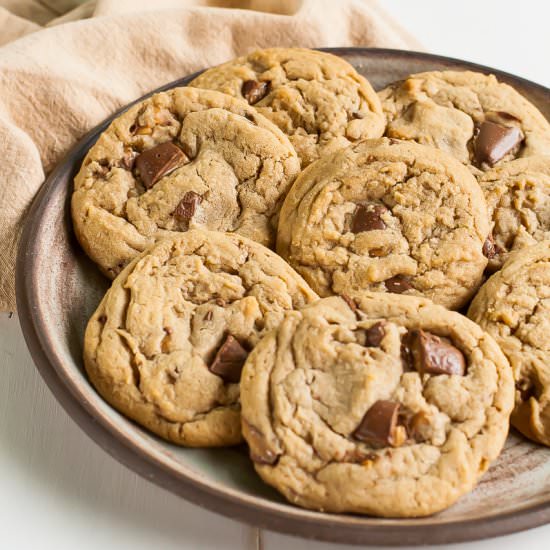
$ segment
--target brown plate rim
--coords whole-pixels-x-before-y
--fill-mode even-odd
[[[65,174],[79,164],[84,154],[106,127],[127,105],[85,135],[69,152],[65,158],[48,177],[33,201],[21,239],[16,266],[16,293],[20,324],[27,345],[38,370],[55,397],[80,428],[113,457],[143,477],[192,502],[221,514],[255,526],[307,538],[343,543],[394,546],[465,542],[503,535],[539,526],[550,522],[550,501],[494,515],[488,518],[458,520],[429,518],[423,520],[391,519],[325,514],[309,511],[246,494],[171,468],[168,460],[164,460],[125,435],[84,396],[76,382],[63,376],[64,367],[48,335],[49,331],[37,306],[39,290],[37,283],[36,260],[40,251],[39,231],[42,209],[60,189],[56,184],[61,174]],[[377,48],[322,48],[336,55],[395,57],[403,60],[419,58],[452,67],[456,65],[476,71],[495,74],[499,79],[536,89],[550,97],[550,89],[522,78],[489,67],[452,58],[418,52]],[[135,102],[154,93],[187,84],[197,73],[160,87]]]

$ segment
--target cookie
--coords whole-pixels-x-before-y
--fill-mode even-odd
[[[366,79],[357,73],[351,65],[341,58],[324,52],[298,48],[272,48],[257,51],[208,70],[191,82],[192,86],[217,90],[246,100],[287,134],[301,159],[303,168],[320,157],[360,139],[380,137],[384,132],[385,122],[378,97]]]
[[[501,268],[511,252],[550,238],[550,157],[536,156],[501,164],[483,174],[479,181],[486,198],[489,214],[493,224],[492,241],[489,246],[489,263],[491,271]]]
[[[385,135],[400,139],[414,140],[422,144],[436,147],[452,155],[463,163],[484,170],[505,161],[542,154],[550,154],[550,124],[534,105],[528,101],[509,85],[499,82],[494,75],[488,75],[467,71],[435,71],[413,75],[382,90],[379,94],[388,123]]]
[[[75,232],[86,253],[112,278],[135,256],[157,240],[169,234],[194,228],[236,232],[267,246],[274,245],[277,215],[283,199],[299,170],[299,160],[288,139],[277,127],[260,115],[245,102],[214,91],[185,88],[177,88],[154,96],[132,107],[113,122],[89,151],[75,180],[75,189],[72,199],[72,214]]]
[[[533,246],[512,253],[502,269],[491,277],[480,290],[469,308],[468,315],[495,339],[511,364],[515,381],[515,407],[511,419],[512,425],[529,438],[550,447],[550,241],[544,241]]]
[[[325,296],[363,290],[423,295],[449,308],[460,308],[470,299],[480,284],[487,261],[482,249],[490,231],[485,201],[479,185],[465,166],[443,152],[414,143],[384,139],[366,140],[318,161],[301,173],[288,195],[281,210],[278,234],[277,250],[308,282],[319,295]]]
[[[255,468],[264,481],[278,489],[290,502],[307,508],[336,513],[349,512],[390,517],[426,516],[450,506],[462,495],[470,491],[502,449],[508,430],[508,419],[513,406],[513,383],[510,367],[494,340],[468,319],[422,298],[365,292],[354,300],[331,297],[286,315],[278,329],[265,336],[249,357],[241,377],[242,428]]]
[[[118,276],[90,320],[85,334],[84,361],[89,378],[100,394],[116,409],[165,439],[184,446],[218,446],[235,444],[241,442],[239,391],[239,381],[243,363],[262,335],[276,327],[287,310],[302,306],[317,298],[304,281],[277,255],[259,244],[238,235],[198,230],[191,230],[162,240],[137,258]]]

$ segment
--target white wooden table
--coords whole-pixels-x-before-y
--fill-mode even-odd
[[[16,315],[0,314],[0,550],[53,549],[60,550],[108,548],[139,550],[166,549],[292,549],[346,550],[353,547],[308,541],[250,528],[201,509],[178,498],[142,479],[122,466],[100,449],[77,427],[56,402],[36,371],[23,340]],[[380,3],[422,41],[428,51],[470,60],[512,72],[550,87],[550,5],[547,1],[469,0],[454,1],[434,0],[387,0]],[[550,548],[550,525],[523,533],[482,542],[444,547],[449,550],[478,548],[482,550],[525,548],[540,550]]]

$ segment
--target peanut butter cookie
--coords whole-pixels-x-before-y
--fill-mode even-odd
[[[261,245],[238,235],[198,230],[191,230],[162,240],[137,258],[117,277],[88,324],[84,345],[84,359],[87,372],[96,389],[115,408],[165,439],[185,446],[216,446],[236,444],[241,441],[239,390],[241,370],[249,353],[263,334],[277,327],[286,311],[302,306],[318,297],[281,258]]]
[[[275,244],[276,218],[284,197],[300,168],[299,160],[287,137],[274,125],[245,102],[214,91],[189,88],[177,88],[154,96],[132,107],[113,122],[89,151],[75,180],[75,189],[72,199],[72,214],[75,232],[86,253],[112,278],[135,256],[157,240],[173,232],[199,228],[236,232],[267,246]]]
[[[360,139],[380,137],[383,133],[385,122],[378,97],[366,79],[357,73],[351,65],[341,58],[324,52],[298,48],[272,48],[257,51],[208,70],[197,77],[190,85],[202,88],[214,89],[246,100],[287,134],[301,159],[303,168],[320,157]]]
[[[469,308],[468,315],[495,339],[511,364],[516,384],[515,399],[515,408],[511,418],[512,424],[527,437],[550,447],[550,241],[544,241],[533,246],[512,253],[502,269],[491,277],[480,290]]]
[[[488,245],[489,267],[493,271],[503,266],[511,251],[527,247],[550,238],[550,157],[534,156],[505,163],[501,163],[496,167],[484,173],[478,180],[486,198],[490,218],[493,224],[492,237]]]
[[[433,71],[413,75],[382,90],[379,94],[388,123],[385,135],[399,139],[413,140],[422,144],[436,147],[452,155],[463,163],[475,167],[474,171],[487,169],[502,162],[535,155],[550,154],[550,124],[536,107],[510,86],[498,81],[495,76],[468,71]]]
[[[413,143],[384,138],[377,140],[366,140],[317,161],[300,174],[286,199],[280,214],[277,250],[309,283],[322,296],[365,290],[422,295],[449,308],[460,308],[473,296],[481,282],[487,259],[482,252],[490,230],[485,201],[480,187],[467,168],[452,157],[438,150]]]
[[[365,292],[354,299],[327,298],[287,315],[277,329],[265,336],[250,355],[242,373],[241,388],[243,432],[258,474],[296,505],[327,512],[350,512],[389,517],[409,517],[429,515],[445,508],[472,489],[504,446],[513,402],[513,382],[510,367],[495,341],[467,318],[424,299]]]

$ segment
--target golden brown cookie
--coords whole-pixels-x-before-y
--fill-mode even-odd
[[[380,137],[383,133],[385,122],[378,97],[366,79],[357,73],[351,65],[341,58],[324,52],[299,48],[271,48],[257,51],[208,70],[191,82],[192,86],[217,90],[246,100],[287,134],[301,159],[303,168],[320,157],[360,139]]]
[[[493,336],[510,362],[516,383],[515,408],[511,418],[512,424],[525,435],[535,441],[550,446],[550,241],[544,241],[536,245],[512,253],[502,269],[491,277],[482,287],[469,308],[468,316]]]
[[[244,361],[262,335],[277,327],[285,312],[304,305],[316,299],[316,295],[298,275],[278,256],[261,245],[238,235],[198,230],[191,230],[160,241],[138,257],[117,277],[88,324],[84,345],[84,362],[90,379],[101,395],[118,410],[162,437],[178,444],[189,446],[216,446],[236,444],[241,441],[239,391],[239,380]]]
[[[489,244],[489,264],[492,271],[501,268],[511,252],[532,245],[543,240],[550,239],[550,156],[534,156],[505,163],[501,163],[496,167],[484,173],[478,180],[485,196],[492,225],[492,240]]]
[[[316,292],[323,296],[365,290],[422,295],[450,308],[460,308],[472,297],[480,284],[487,260],[483,253],[483,247],[489,233],[489,224],[483,192],[469,170],[452,157],[438,150],[413,143],[384,139],[366,140],[337,152],[314,163],[301,173],[287,196],[280,215],[277,250],[308,282]]]
[[[382,90],[379,94],[387,120],[386,135],[393,138],[412,140],[422,144],[436,147],[450,154],[464,163],[484,170],[505,161],[542,154],[550,154],[550,124],[536,107],[510,86],[497,80],[495,76],[468,71],[432,71],[413,75]]]
[[[86,156],[75,180],[75,189],[72,199],[72,214],[75,233],[86,252],[111,279],[135,256],[157,240],[171,233],[197,228],[236,232],[267,246],[274,245],[277,217],[282,201],[299,170],[299,160],[287,137],[275,126],[245,102],[214,91],[189,88],[177,88],[156,95],[132,107],[113,121]]]
[[[409,517],[429,515],[445,508],[472,489],[502,449],[508,430],[508,419],[513,406],[513,382],[510,367],[494,340],[466,317],[420,298],[377,293],[364,293],[354,299],[327,298],[287,315],[276,330],[266,335],[250,355],[242,373],[241,392],[243,431],[256,469],[262,479],[279,490],[290,502],[308,508],[335,513],[350,512],[389,517]]]

